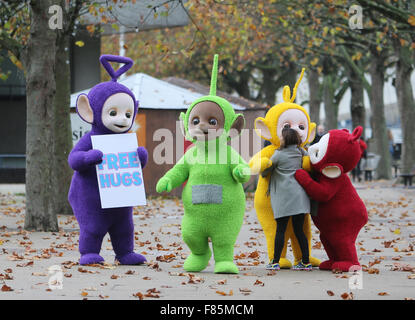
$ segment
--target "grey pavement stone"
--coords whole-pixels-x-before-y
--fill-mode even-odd
[[[181,239],[180,226],[183,209],[180,199],[150,198],[147,206],[136,208],[134,216],[136,237],[135,250],[147,256],[148,264],[140,266],[114,266],[114,256],[108,236],[104,240],[101,253],[107,263],[103,266],[79,266],[78,238],[79,234],[78,224],[73,216],[59,216],[60,232],[24,232],[24,186],[15,187],[0,186],[0,288],[0,299],[140,299],[178,299],[182,300],[243,299],[249,300],[264,299],[268,300],[291,299],[343,299],[342,294],[353,292],[353,299],[396,299],[415,298],[415,190],[394,186],[388,181],[356,184],[358,192],[365,201],[369,214],[369,221],[359,235],[357,243],[360,260],[365,270],[362,274],[362,289],[349,289],[350,274],[336,274],[315,269],[311,272],[284,270],[272,273],[265,270],[266,258],[265,239],[253,208],[253,197],[248,197],[245,220],[235,248],[236,261],[240,269],[240,275],[213,274],[213,257],[207,269],[200,273],[187,274],[181,266],[190,251]],[[48,283],[52,275],[48,270],[53,265],[59,266],[63,273],[62,289],[50,289]],[[318,231],[313,225],[313,255],[321,259],[326,259],[326,254],[319,241]],[[289,256],[292,261],[291,247]]]

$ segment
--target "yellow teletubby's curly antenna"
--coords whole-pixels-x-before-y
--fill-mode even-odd
[[[289,87],[288,85],[284,86],[283,91],[283,98],[284,102],[294,102],[296,95],[298,86],[302,79],[305,71],[305,67],[304,69],[303,67],[299,78],[294,87],[292,96],[291,97],[291,92]]]

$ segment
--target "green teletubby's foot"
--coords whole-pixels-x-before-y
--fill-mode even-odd
[[[183,266],[184,270],[188,271],[189,272],[199,272],[205,269],[207,266],[209,262],[211,255],[211,251],[209,248],[207,253],[203,255],[196,255],[192,253],[187,257],[185,261]]]
[[[222,261],[220,262],[216,262],[214,272],[217,273],[225,273],[238,274],[239,272],[239,270],[235,264],[231,261]]]

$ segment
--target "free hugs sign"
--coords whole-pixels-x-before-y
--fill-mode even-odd
[[[102,209],[110,208],[146,205],[146,198],[142,170],[137,151],[138,147],[136,133],[121,134],[97,135],[91,136],[92,145],[94,149],[100,150],[103,154],[103,159],[102,163],[96,166],[97,176]]]

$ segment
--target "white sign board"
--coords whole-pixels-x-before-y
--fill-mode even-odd
[[[138,147],[136,133],[127,133],[125,134],[93,135],[91,137],[93,149],[100,150],[103,154],[103,162],[96,166],[97,176],[102,209],[110,208],[146,205],[146,200],[144,184],[141,165],[138,158],[137,149]]]

